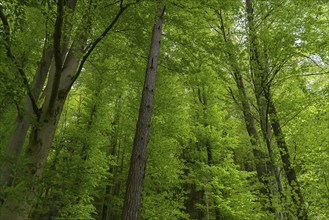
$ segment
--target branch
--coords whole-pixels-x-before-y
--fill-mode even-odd
[[[240,105],[240,104],[236,98],[233,91],[231,87],[228,87],[228,90],[230,94],[233,99],[233,100],[239,108],[241,108]]]
[[[30,99],[34,113],[38,116],[39,116],[39,109],[37,105],[36,101],[31,91],[27,76],[25,72],[15,57],[11,50],[10,45],[10,28],[7,17],[3,12],[3,8],[1,4],[0,6],[0,16],[2,23],[3,23],[5,32],[4,31],[5,37],[5,46],[7,53],[8,58],[14,63],[20,75],[23,80],[24,86],[26,87],[28,95]]]
[[[277,65],[277,66],[272,72],[272,76],[270,77],[271,74],[267,74],[269,75],[266,77],[267,82],[266,81],[266,86],[270,86],[276,76],[283,67],[288,61],[290,59],[288,59],[284,60],[281,64]],[[268,79],[269,77],[269,80],[267,80]]]
[[[192,9],[193,10],[197,10],[201,8],[197,7],[189,7],[185,5],[177,3],[178,2],[173,1],[169,1],[169,4],[171,4],[176,7],[183,9],[186,11],[191,12],[189,13],[193,13]]]
[[[297,76],[316,76],[325,75],[329,74],[329,71],[325,72],[321,72],[315,73],[311,74],[313,73],[309,74],[300,74]]]
[[[219,17],[220,23],[220,29],[223,35],[224,41],[227,42],[227,40],[225,30],[224,22],[223,17],[221,11],[222,10],[217,10],[216,12],[218,19]]]
[[[104,6],[104,8],[106,8],[117,4],[123,2],[119,0],[118,0],[112,3],[110,3]]]
[[[61,48],[62,28],[63,24],[64,10],[64,4],[63,0],[58,0],[57,7],[57,16],[54,31],[53,37],[54,39],[54,57],[55,61],[56,73],[60,72],[62,67],[62,63]]]
[[[312,104],[315,104],[313,102],[311,103],[307,103],[307,105],[302,109],[301,109],[289,118],[282,119],[284,120],[284,121],[281,127],[282,127],[282,128],[286,126],[299,115],[304,111],[308,109],[310,107],[311,107]],[[292,114],[290,114],[286,117],[290,117],[288,116]]]
[[[323,71],[321,72],[323,72],[327,71],[315,60],[311,57],[311,54],[310,56],[300,53],[301,56],[306,58],[312,62],[319,68]]]
[[[113,27],[115,25],[119,18],[128,7],[129,5],[122,6],[120,3],[120,7],[121,6],[119,11],[113,20],[98,38],[93,42],[89,45],[87,47],[86,52],[83,56],[82,59],[79,64],[78,68],[70,85],[68,88],[70,88],[79,76],[80,75],[85,62],[96,47],[101,41],[109,32]]]

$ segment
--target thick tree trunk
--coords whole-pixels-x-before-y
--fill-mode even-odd
[[[27,219],[30,213],[37,190],[38,184],[41,177],[44,164],[48,156],[49,151],[57,126],[66,98],[70,89],[71,84],[79,62],[73,54],[73,50],[68,55],[64,64],[64,68],[56,69],[56,71],[60,71],[60,82],[56,97],[53,101],[54,95],[51,91],[55,76],[49,76],[47,87],[51,88],[48,93],[46,93],[44,104],[37,119],[37,125],[31,128],[31,131],[28,144],[26,150],[26,158],[27,162],[21,170],[17,171],[18,174],[14,181],[14,186],[20,183],[25,183],[23,196],[19,198],[13,194],[7,195],[1,208],[0,219]]]
[[[17,179],[19,182],[23,180],[25,183],[24,196],[18,200],[12,195],[7,197],[3,204],[3,210],[0,215],[0,219],[27,219],[30,213],[37,190],[38,183],[41,177],[43,168],[46,161],[53,138],[62,109],[64,104],[65,99],[64,97],[56,102],[55,106],[56,110],[56,115],[42,114],[40,118],[39,126],[33,128],[30,135],[30,141],[28,145],[26,154],[28,161],[23,170],[19,172],[20,176]]]
[[[124,206],[122,214],[122,220],[137,220],[139,215],[139,211],[141,204],[141,196],[145,172],[146,162],[146,151],[147,147],[149,130],[151,121],[155,84],[157,64],[160,51],[160,42],[162,31],[163,20],[165,9],[164,5],[160,10],[159,16],[153,28],[151,45],[149,53],[148,61],[141,102],[134,141],[132,154],[130,163],[130,167],[128,176]]]
[[[1,162],[0,173],[0,187],[9,187],[12,183],[14,174],[13,169],[22,151],[28,129],[29,129],[31,119],[34,115],[32,104],[30,99],[27,95],[24,99],[23,106],[17,116],[13,132],[6,147],[5,156],[6,154],[6,160]],[[38,100],[47,76],[48,71],[51,63],[53,53],[51,48],[47,48],[49,49],[44,49],[43,55],[41,59],[32,84],[31,90],[35,100]],[[0,204],[2,204],[4,198],[0,198]],[[1,192],[0,196],[3,195]]]
[[[45,100],[42,108],[38,113],[36,126],[32,128],[26,155],[27,163],[18,173],[15,178],[13,185],[15,186],[19,185],[24,188],[24,193],[15,196],[15,193],[6,194],[4,198],[0,213],[0,219],[27,219],[33,204],[33,199],[36,194],[38,183],[41,177],[44,164],[46,161],[49,151],[66,98],[73,84],[78,77],[82,70],[83,65],[98,44],[108,33],[113,27],[123,13],[129,7],[120,5],[120,9],[112,21],[104,31],[95,41],[91,43],[86,51],[84,51],[86,40],[85,33],[81,33],[81,36],[72,43],[70,49],[66,50],[66,42],[60,42],[67,37],[66,33],[62,36],[62,31],[63,19],[69,18],[63,14],[67,11],[62,8],[67,7],[73,10],[67,10],[73,14],[76,0],[58,0],[57,5],[57,16],[55,25],[53,38],[54,42],[53,47],[55,62],[55,69],[54,74],[50,74],[48,77],[47,91],[45,93]],[[35,106],[33,109],[36,114]],[[62,53],[67,50],[67,53]]]
[[[17,163],[25,142],[27,133],[30,127],[30,122],[33,117],[37,120],[42,109],[39,109],[40,112],[36,112],[33,105],[37,105],[39,100],[40,96],[42,90],[49,72],[49,69],[52,62],[54,53],[53,54],[54,48],[49,46],[48,36],[44,36],[47,40],[45,43],[44,48],[42,53],[42,57],[38,65],[34,79],[32,85],[30,89],[33,97],[36,103],[32,103],[31,99],[28,94],[24,99],[22,109],[18,114],[15,124],[13,132],[6,147],[5,155],[7,159],[1,163],[0,172],[0,186],[7,187],[11,186],[14,178],[14,167]],[[66,3],[69,8],[73,10],[75,6],[76,0],[68,0]],[[1,192],[2,189],[0,187],[0,206],[2,204],[6,196],[5,194]]]

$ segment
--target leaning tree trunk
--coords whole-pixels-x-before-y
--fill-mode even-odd
[[[8,17],[5,13],[1,5],[0,6],[0,16],[4,29],[4,41],[7,57],[16,66],[17,76],[23,79],[25,89],[27,89],[27,95],[22,101],[22,107],[19,107],[12,135],[11,135],[4,151],[5,160],[0,162],[0,205],[3,203],[5,195],[4,189],[12,184],[14,174],[13,169],[17,161],[22,150],[30,123],[31,118],[38,113],[38,109],[36,100],[38,100],[48,72],[52,59],[53,54],[52,47],[49,46],[48,38],[46,35],[45,40],[44,48],[42,52],[42,56],[39,62],[32,85],[30,86],[25,72],[19,63],[14,54],[11,47],[11,35],[10,24],[8,20]]]
[[[63,53],[67,42],[63,41],[67,36],[62,36],[63,26],[63,19],[67,16],[63,7],[70,7],[64,4],[76,3],[75,0],[70,1],[58,0],[57,7],[57,16],[55,25],[53,38],[54,42],[53,44],[55,65],[55,71],[48,76],[48,80],[47,89],[45,93],[45,100],[42,107],[37,113],[37,125],[33,126],[30,133],[29,142],[26,149],[26,158],[27,162],[22,169],[18,171],[14,180],[14,186],[19,185],[24,187],[24,192],[19,197],[14,193],[9,193],[4,197],[0,212],[0,219],[27,219],[33,205],[44,165],[47,159],[51,145],[57,126],[60,116],[68,94],[74,83],[80,74],[85,62],[101,40],[106,36],[113,27],[129,5],[124,6],[120,4],[120,9],[112,21],[99,37],[93,42],[85,47],[87,37],[84,32],[73,42],[64,59]]]
[[[262,151],[261,147],[260,140],[254,118],[249,101],[250,100],[247,94],[246,88],[244,84],[243,76],[240,69],[238,68],[238,64],[237,59],[234,54],[230,50],[226,49],[226,53],[229,61],[229,64],[232,69],[232,75],[238,89],[238,97],[241,104],[245,124],[252,147],[252,151],[254,158],[258,181],[264,185],[260,188],[260,192],[270,203],[269,207],[266,203],[266,201],[262,201],[262,205],[271,212],[275,213],[275,210],[272,205],[271,195],[270,184],[268,180],[270,174],[266,165],[267,154]],[[231,39],[226,34],[223,17],[221,11],[218,11],[217,14],[220,24],[220,29],[222,33],[224,41],[227,45],[232,44]]]
[[[151,121],[156,75],[157,66],[160,49],[160,42],[162,31],[163,20],[165,9],[165,5],[161,9],[158,19],[154,25],[153,28],[151,45],[149,53],[142,97],[136,129],[128,177],[125,198],[122,214],[122,220],[138,220],[140,205],[141,207],[141,196],[145,172],[146,162],[146,151],[147,147],[149,130]]]
[[[271,126],[277,142],[286,176],[291,192],[291,197],[293,201],[296,215],[297,218],[303,220],[308,220],[308,215],[305,206],[299,183],[294,169],[291,165],[288,149],[280,124],[274,104],[271,99],[270,89],[271,83],[269,80],[269,71],[265,67],[260,56],[259,50],[257,42],[256,31],[254,21],[254,10],[252,0],[246,0],[246,9],[249,32],[250,52],[250,67],[253,77],[253,81],[255,89],[255,94],[260,112],[261,126],[264,137],[268,145],[270,145],[269,140],[268,115],[270,116]],[[279,179],[278,173],[275,178]],[[292,218],[288,214],[288,219]]]
[[[27,95],[24,99],[23,104],[22,110],[18,114],[15,123],[13,132],[10,137],[9,141],[6,147],[5,152],[6,159],[1,162],[0,169],[0,186],[5,187],[9,187],[12,183],[14,174],[13,172],[13,168],[17,162],[25,141],[26,135],[30,125],[30,121],[34,114],[32,104],[30,99]],[[40,95],[41,91],[47,76],[48,71],[51,63],[53,53],[52,48],[48,48],[43,50],[43,55],[39,63],[39,66],[36,72],[31,89],[33,95],[36,101]],[[4,198],[0,198],[0,204],[2,203]]]
[[[280,153],[281,158],[288,183],[291,189],[291,195],[293,202],[296,206],[297,218],[300,220],[307,220],[308,216],[307,211],[305,205],[304,198],[302,194],[300,186],[295,170],[291,165],[290,156],[284,134],[283,134],[275,106],[270,96],[270,92],[266,92],[266,97],[268,101],[269,109],[270,120],[271,124],[276,140]]]

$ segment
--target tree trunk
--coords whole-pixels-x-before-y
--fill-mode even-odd
[[[291,166],[290,157],[287,145],[285,141],[283,132],[282,131],[274,104],[271,99],[270,88],[270,82],[268,82],[269,76],[269,71],[265,67],[262,62],[258,48],[255,26],[254,25],[254,10],[252,0],[246,0],[246,8],[249,32],[250,52],[250,68],[255,89],[254,90],[260,114],[262,132],[269,148],[269,152],[272,153],[269,136],[270,132],[268,122],[268,115],[270,115],[271,124],[280,152],[281,158],[288,182],[292,192],[291,198],[296,206],[296,218],[303,220],[309,219],[304,205],[304,201],[297,178],[295,171]],[[275,173],[277,182],[279,178],[279,174]],[[275,168],[273,172],[277,172]],[[288,216],[288,220],[292,217]]]
[[[124,152],[122,152],[121,162],[120,159],[120,148],[121,142],[119,138],[121,126],[121,115],[120,111],[122,106],[120,105],[121,97],[116,100],[115,109],[114,120],[111,124],[113,129],[110,134],[110,140],[111,138],[110,144],[111,148],[110,155],[114,158],[116,158],[117,167],[111,166],[108,173],[113,175],[109,176],[107,180],[107,185],[105,190],[105,194],[103,198],[103,202],[102,207],[101,216],[100,216],[102,220],[119,219],[121,213],[117,213],[112,209],[111,205],[113,198],[118,197],[120,193],[121,183],[120,176],[122,173],[124,158]],[[111,185],[110,182],[111,180],[113,180]]]
[[[275,106],[271,98],[269,92],[266,96],[269,104],[269,112],[271,124],[280,152],[281,158],[283,165],[288,183],[291,188],[292,196],[293,203],[296,205],[297,210],[297,218],[300,220],[307,220],[308,216],[303,196],[301,191],[299,182],[297,178],[296,173],[293,167],[291,166],[290,157],[287,144],[283,133],[281,127]]]
[[[24,193],[23,197],[18,200],[12,196],[7,197],[3,204],[4,211],[0,214],[0,219],[27,219],[34,201],[34,197],[37,192],[37,186],[42,174],[43,167],[48,155],[49,151],[61,112],[64,104],[65,98],[60,100],[56,104],[56,115],[42,114],[40,118],[39,126],[32,128],[30,136],[30,141],[27,147],[26,155],[28,159],[28,162],[25,166],[22,171],[19,171],[20,177],[18,177],[17,181],[24,181],[26,185],[25,186]]]
[[[75,7],[76,0],[59,0],[57,3],[57,16],[55,25],[53,38],[54,42],[53,46],[55,65],[55,69],[54,74],[49,74],[47,88],[45,94],[45,100],[42,109],[36,113],[34,107],[33,109],[37,117],[37,124],[31,129],[31,133],[27,147],[26,154],[27,163],[17,174],[13,182],[14,187],[18,185],[24,188],[23,196],[18,196],[14,193],[9,193],[4,196],[0,214],[0,219],[27,219],[33,204],[33,198],[35,197],[39,181],[41,177],[43,168],[48,156],[49,151],[57,126],[67,96],[74,83],[81,73],[83,65],[98,44],[109,32],[129,5],[125,6],[120,5],[120,9],[112,21],[97,39],[89,45],[87,51],[84,50],[87,37],[83,31],[79,37],[72,43],[70,48],[66,50],[66,42],[61,42],[62,38],[65,39],[67,32],[62,37],[62,24],[64,17],[67,18],[63,13],[65,12],[64,7],[71,9]],[[74,10],[66,10],[73,14]],[[68,51],[64,55],[63,51]]]
[[[124,206],[122,213],[122,220],[137,220],[139,215],[139,211],[141,204],[141,196],[145,172],[146,162],[146,151],[147,147],[149,130],[151,121],[155,84],[157,64],[160,50],[160,40],[162,32],[163,19],[165,10],[165,5],[160,9],[160,13],[158,19],[153,28],[151,45],[149,53],[148,61],[141,102],[134,141],[127,183]]]
[[[27,162],[22,169],[17,172],[16,178],[14,181],[14,186],[20,183],[25,183],[23,196],[19,198],[15,198],[15,195],[9,195],[5,198],[0,215],[0,219],[27,219],[30,213],[37,190],[38,183],[41,177],[44,164],[48,156],[49,151],[57,126],[66,98],[71,88],[71,81],[67,79],[73,80],[72,74],[74,75],[78,66],[79,60],[74,56],[73,51],[70,51],[65,61],[64,68],[56,69],[56,71],[60,71],[60,82],[56,97],[52,101],[53,97],[52,86],[56,76],[49,76],[47,87],[51,88],[46,95],[44,104],[37,119],[37,125],[31,128],[31,131],[28,144],[26,150],[26,155]]]
[[[32,104],[30,99],[27,95],[24,99],[23,106],[17,116],[13,132],[6,147],[5,156],[6,154],[6,160],[1,162],[0,173],[0,187],[9,187],[12,183],[14,174],[13,169],[18,160],[25,142],[26,135],[30,125],[30,121],[34,114]],[[53,55],[52,48],[47,49],[45,44],[45,48],[33,81],[33,86],[32,84],[31,90],[35,100],[38,100],[38,96],[39,97],[46,79]],[[0,206],[4,199],[0,197]],[[1,192],[0,196],[3,195]]]
[[[251,110],[244,84],[241,74],[237,71],[235,71],[235,78],[238,89],[239,89],[240,99],[242,103],[242,107],[246,126],[248,134],[250,138],[251,145],[253,146],[253,154],[255,158],[255,162],[256,166],[257,176],[259,180],[264,186],[260,189],[261,194],[266,195],[269,201],[270,205],[268,208],[269,212],[275,213],[275,209],[273,207],[271,202],[271,198],[270,183],[268,179],[270,174],[266,165],[266,160],[268,156],[260,149],[260,143],[254,119]],[[265,205],[267,204],[262,204]]]
[[[264,90],[261,85],[256,85],[255,88],[256,97],[257,105],[259,110],[260,122],[262,132],[264,140],[265,140],[269,155],[269,162],[268,160],[270,170],[271,170],[275,178],[276,190],[278,191],[281,203],[282,202],[284,202],[285,194],[281,191],[283,190],[282,185],[280,174],[280,170],[276,162],[275,161],[275,157],[272,146],[272,132],[271,127],[268,116],[268,105],[266,99],[265,100]],[[280,212],[280,211],[276,210],[276,214],[279,219],[280,216],[284,216],[284,220],[285,219],[291,220],[291,215],[290,217],[288,213],[284,212],[289,209],[287,205],[283,204],[284,210]],[[259,80],[258,82],[253,82],[256,84],[260,84]]]
[[[263,185],[260,190],[261,194],[265,196],[271,203],[270,185],[268,179],[269,174],[268,170],[266,166],[266,162],[267,154],[262,151],[260,141],[255,123],[254,116],[253,116],[244,82],[241,71],[238,67],[237,59],[234,55],[230,50],[225,50],[228,57],[230,66],[232,68],[233,74],[232,74],[238,89],[239,96],[239,100],[241,103],[242,110],[244,117],[245,124],[250,140],[252,147],[252,151],[256,167],[257,177],[260,183],[264,184]],[[220,27],[224,40],[226,44],[231,44],[231,39],[226,35],[223,17],[221,11],[217,11],[217,15],[220,21]],[[272,206],[268,207],[270,212],[275,212]],[[263,201],[263,206],[266,206],[265,201]]]

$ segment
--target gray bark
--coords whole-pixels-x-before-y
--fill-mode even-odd
[[[63,44],[58,39],[54,39],[54,52],[57,57],[54,74],[50,75],[48,79],[47,91],[42,109],[38,112],[37,125],[31,128],[31,133],[26,150],[26,158],[28,162],[17,174],[14,181],[14,186],[23,182],[25,187],[23,195],[18,198],[12,193],[4,197],[0,213],[0,219],[27,219],[33,205],[33,198],[35,197],[39,181],[42,175],[43,168],[49,153],[50,148],[57,126],[67,96],[73,84],[79,75],[85,62],[98,44],[107,34],[113,27],[128,6],[123,7],[120,4],[120,9],[112,21],[105,30],[91,45],[87,51],[83,51],[86,41],[86,37],[83,33],[73,44],[65,57],[58,48],[62,48]],[[76,0],[66,1],[67,7],[74,7]],[[59,24],[56,22],[55,32],[62,31]],[[62,2],[58,1],[58,7],[63,7]],[[62,14],[59,9],[57,16],[61,16]],[[54,33],[54,38],[60,36],[62,36]],[[65,58],[63,62],[59,60]],[[78,54],[84,54],[82,57]]]
[[[26,135],[30,125],[31,118],[35,116],[30,98],[27,95],[24,99],[22,110],[18,113],[14,127],[13,133],[12,133],[6,148],[5,154],[7,159],[1,163],[0,172],[0,186],[5,187],[9,187],[12,183],[14,174],[13,169],[18,160],[23,148],[24,142],[25,144]],[[49,49],[45,49],[34,78],[31,90],[34,97],[35,97],[36,101],[40,95],[48,73],[53,55],[52,48],[47,48]],[[2,202],[4,198],[0,198],[0,205]]]

